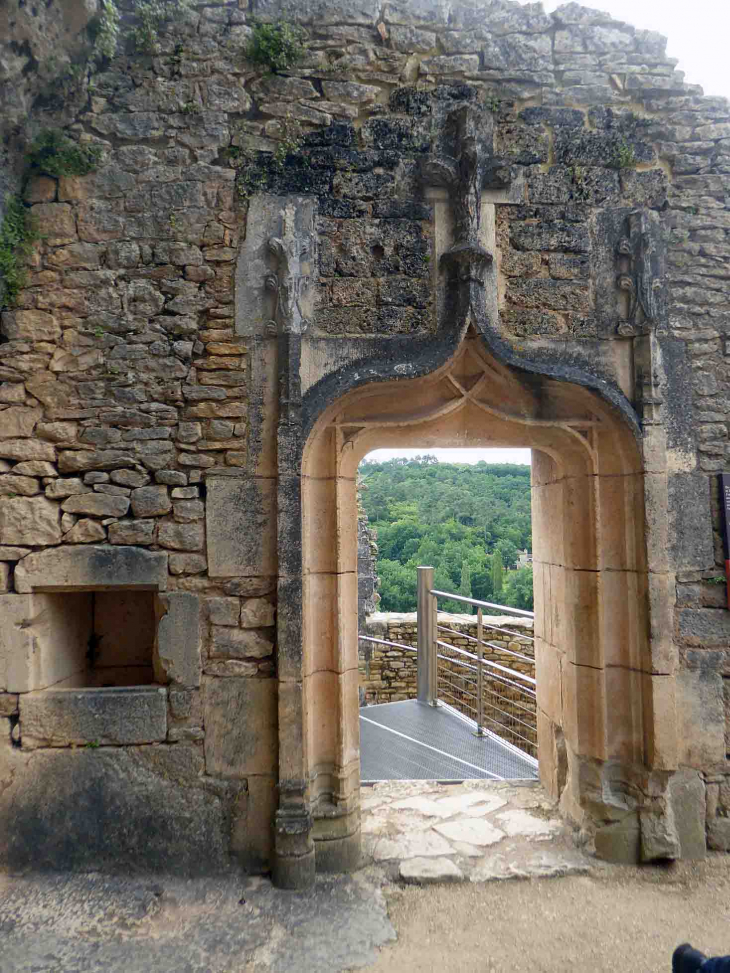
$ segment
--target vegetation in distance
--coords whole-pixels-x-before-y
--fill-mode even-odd
[[[532,567],[517,565],[521,550],[532,551],[529,465],[478,463],[474,465],[439,462],[434,456],[426,455],[413,459],[397,458],[382,462],[364,460],[359,467],[362,506],[377,534],[380,611],[416,611],[416,568],[420,565],[433,566],[435,588],[518,608],[533,610]],[[469,607],[454,601],[439,600],[440,610],[467,612]]]

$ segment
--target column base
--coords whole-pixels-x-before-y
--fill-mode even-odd
[[[301,891],[311,888],[315,881],[315,851],[313,847],[310,852],[302,856],[287,856],[274,853],[272,865],[272,879],[274,886],[280,889]]]

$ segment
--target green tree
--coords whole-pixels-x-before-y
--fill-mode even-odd
[[[495,598],[502,594],[503,580],[503,564],[501,552],[498,548],[492,557],[492,585]]]
[[[503,589],[503,601],[505,605],[530,611],[534,610],[533,579],[533,571],[529,565],[508,573]]]
[[[460,584],[458,593],[465,597],[472,598],[472,593],[471,574],[469,562],[463,559],[462,563]],[[472,614],[472,605],[463,605],[462,609],[463,613]]]

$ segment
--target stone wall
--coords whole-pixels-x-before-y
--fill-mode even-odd
[[[730,625],[714,579],[723,571],[716,474],[728,457],[727,183],[730,176],[730,108],[684,80],[659,37],[570,2],[548,17],[539,5],[457,0],[242,0],[194,6],[160,27],[153,52],[129,47],[135,6],[126,3],[118,52],[60,106],[38,103],[35,77],[7,117],[34,133],[38,119],[102,150],[101,166],[89,176],[35,177],[23,191],[40,233],[16,307],[3,310],[0,361],[0,582],[7,619],[0,648],[0,859],[9,864],[83,865],[103,847],[100,864],[181,862],[184,869],[223,867],[231,851],[252,868],[268,867],[275,834],[277,882],[309,882],[317,837],[321,864],[343,862],[356,846],[358,761],[354,709],[355,528],[326,493],[340,473],[324,461],[304,473],[306,437],[339,399],[359,387],[435,374],[468,336],[491,357],[487,384],[465,366],[449,387],[466,401],[491,387],[539,437],[548,420],[607,470],[600,501],[606,524],[627,517],[620,544],[558,586],[559,553],[536,569],[540,631],[595,612],[573,658],[546,641],[546,771],[567,812],[589,830],[602,829],[603,853],[677,857],[704,848],[704,813],[712,847],[730,847],[725,693]],[[107,703],[156,714],[145,739],[43,735],[32,694],[51,690],[53,645],[44,598],[114,586],[152,590],[159,616],[154,683],[134,704]],[[246,62],[244,50],[257,21],[302,23],[307,56],[278,75]],[[26,4],[8,23],[11,80],[34,74]],[[86,22],[75,0],[63,0],[59,48],[75,51]],[[609,412],[642,456],[636,472],[630,450],[602,447]],[[373,417],[361,411],[331,433],[342,453]],[[639,657],[608,665],[609,648],[633,646],[636,632],[650,641]],[[579,586],[606,564],[612,568],[598,594]],[[404,425],[427,411],[428,399],[413,398]],[[651,568],[638,571],[621,553],[628,544]],[[17,182],[16,159],[3,170],[0,189]],[[579,407],[560,397],[566,387],[584,391]],[[580,651],[606,645],[600,665]],[[477,165],[472,191],[459,173]],[[590,510],[566,500],[566,517]],[[331,617],[326,638],[311,633]]]

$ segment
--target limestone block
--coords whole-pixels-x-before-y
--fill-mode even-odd
[[[8,592],[10,584],[9,580],[10,578],[10,569],[8,563],[0,563],[0,592]]]
[[[86,485],[78,478],[62,478],[55,480],[47,485],[45,491],[46,496],[50,499],[64,499],[73,495],[91,493],[93,489]]]
[[[700,770],[705,770],[715,765],[723,763],[725,759],[725,711],[723,681],[720,671],[708,668],[681,670],[676,676],[676,698],[677,732],[680,764]]]
[[[140,518],[164,515],[171,510],[171,503],[166,485],[144,486],[134,490],[131,495],[131,503],[134,516]]]
[[[35,431],[36,435],[52,442],[61,442],[66,443],[73,442],[77,437],[78,428],[76,423],[72,422],[47,422],[43,423],[39,422]]]
[[[59,469],[60,473],[83,472],[91,470],[112,470],[118,467],[135,467],[135,460],[131,454],[117,450],[66,450],[59,453]],[[48,458],[46,457],[27,457],[31,458]]]
[[[20,705],[20,727],[22,746],[29,749],[97,743],[101,745],[124,745],[160,742],[165,739],[167,731],[167,703],[165,690],[157,687],[115,687],[117,688],[77,690],[50,690],[23,695]]]
[[[21,406],[10,406],[0,412],[0,438],[5,438],[31,437],[38,421],[42,416],[42,410]]]
[[[194,523],[188,524],[164,523],[159,526],[158,537],[158,543],[163,547],[175,550],[188,551],[197,551],[203,548],[205,537],[202,524]]]
[[[236,627],[239,623],[240,607],[240,599],[231,597],[215,597],[207,599],[208,617],[213,625],[228,626]]]
[[[61,539],[60,516],[59,506],[43,497],[14,497],[0,500],[0,545],[26,545],[37,546],[58,544]]]
[[[32,341],[43,341],[56,342],[61,336],[61,328],[53,315],[45,311],[34,310],[19,310],[2,313],[2,334],[11,340]]]
[[[18,561],[30,553],[30,549],[28,548],[4,546],[0,546],[0,561]]]
[[[40,492],[40,486],[36,479],[24,476],[11,474],[0,475],[0,496],[34,496]]]
[[[123,520],[109,525],[109,540],[111,544],[120,545],[138,545],[145,546],[154,543],[155,521],[151,520]]]
[[[68,498],[61,503],[61,509],[68,513],[79,514],[85,514],[98,517],[120,517],[125,515],[129,509],[130,501],[126,497],[110,496],[98,493],[88,493],[90,494],[75,495]]]
[[[44,237],[47,245],[53,247],[75,242],[77,238],[76,223],[72,207],[67,203],[39,203],[32,207],[32,215],[38,222],[39,231]]]
[[[173,509],[174,517],[177,522],[194,522],[203,519],[205,512],[205,506],[203,502],[199,500],[178,500],[173,505]]]
[[[55,595],[35,594],[6,594],[0,596],[0,616],[4,620],[0,630],[0,687],[12,692],[26,692],[45,688],[82,671],[86,666],[85,656],[92,625],[91,596],[84,594]]]
[[[105,540],[107,535],[106,530],[98,521],[87,519],[80,519],[63,537],[64,542],[70,544],[77,544],[98,543]]]
[[[12,471],[16,475],[54,478],[58,476],[57,470],[51,463],[40,461],[29,461],[16,464]]]
[[[204,720],[206,729],[205,748],[206,773],[217,777],[246,778],[252,775],[271,775],[277,772],[277,680],[271,679],[224,678],[204,676],[203,681]]]
[[[154,666],[158,680],[188,686],[200,686],[201,664],[199,614],[199,599],[197,595],[184,592],[176,592],[168,595],[160,596],[158,600],[160,610],[166,612],[159,618],[154,659]]]
[[[210,477],[207,482],[206,522],[208,537],[208,558],[209,572],[212,577],[232,577],[264,575],[275,575],[277,571],[276,544],[276,481],[272,479],[248,477]]]
[[[240,616],[240,624],[242,628],[256,628],[273,626],[275,622],[275,608],[269,601],[263,598],[247,599],[242,606]]]
[[[84,748],[34,752],[23,772],[15,774],[0,795],[0,859],[5,867],[24,869],[32,867],[63,871],[174,872],[184,876],[226,871],[229,865],[227,826],[229,800],[224,789],[207,789],[201,780],[202,756],[196,746],[161,746]],[[13,751],[15,757],[22,758],[22,751]]]
[[[192,574],[199,574],[204,572],[207,567],[207,561],[205,556],[196,554],[187,554],[173,553],[169,555],[169,567],[170,571],[173,575]]]
[[[110,478],[112,482],[125,487],[129,487],[134,489],[146,486],[150,481],[150,475],[135,470],[125,469],[114,470],[110,474]]]
[[[213,626],[211,637],[211,647],[210,654],[211,658],[265,658],[273,654],[273,647],[272,640],[266,638],[264,634],[253,630],[245,630]]]
[[[706,806],[706,795],[705,784],[697,772],[685,770],[680,770],[673,775],[669,783],[669,797],[683,860],[700,860],[706,857],[707,846],[705,830]]]
[[[19,461],[38,460],[53,462],[56,458],[55,448],[49,444],[35,440],[16,438],[0,442],[0,457]]]
[[[234,813],[231,840],[231,851],[240,858],[249,873],[264,872],[270,870],[271,856],[273,848],[273,824],[278,802],[277,781],[275,776],[250,776],[247,780],[247,787],[240,795]]]
[[[129,546],[96,546],[60,548],[34,553],[23,559],[16,568],[15,575],[16,589],[20,592],[61,588],[83,591],[104,588],[146,588],[164,590],[167,586],[167,554],[163,552],[150,552]]]

